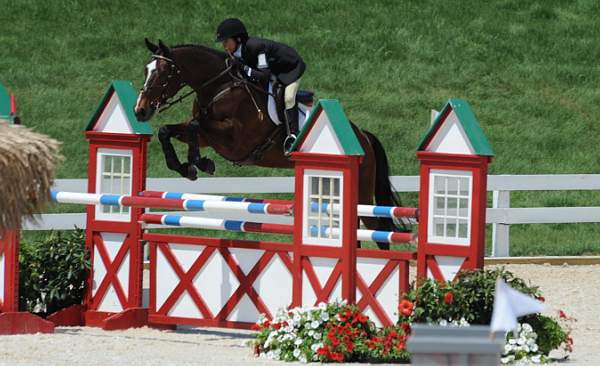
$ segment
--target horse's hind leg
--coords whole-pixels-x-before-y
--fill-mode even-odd
[[[182,164],[179,159],[175,150],[171,142],[171,138],[180,138],[185,129],[184,124],[173,124],[169,125],[164,125],[160,127],[158,134],[158,138],[162,148],[168,168],[177,172],[181,175],[191,180],[197,180],[197,174],[196,169],[193,164],[187,163]]]

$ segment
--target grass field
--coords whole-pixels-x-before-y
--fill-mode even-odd
[[[600,24],[597,20],[600,4],[596,1],[401,1],[345,1],[341,2],[235,1],[203,2],[181,1],[66,1],[0,0],[0,80],[16,94],[24,123],[63,142],[65,161],[58,170],[58,178],[85,177],[87,146],[81,134],[110,79],[128,79],[141,86],[144,66],[149,57],[142,38],[162,39],[168,44],[197,43],[214,46],[212,33],[220,20],[230,16],[242,17],[253,34],[286,42],[297,48],[309,66],[302,86],[315,90],[318,97],[339,98],[351,119],[379,136],[387,150],[393,175],[416,175],[418,169],[414,154],[418,139],[428,126],[430,109],[440,108],[449,96],[468,99],[498,156],[490,167],[490,174],[598,173],[600,156],[597,150],[600,127],[595,118],[600,114]],[[511,233],[512,255],[559,255],[600,254],[600,229],[598,224],[513,226]],[[514,207],[600,205],[600,192],[520,192],[510,198]],[[250,176],[291,175],[290,171],[269,170],[252,167],[237,168],[217,158],[218,176]],[[156,139],[150,146],[150,177],[175,177],[166,167]],[[152,120],[153,127],[186,119],[192,107],[183,104]]]

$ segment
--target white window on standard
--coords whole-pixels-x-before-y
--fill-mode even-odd
[[[341,198],[343,194],[343,180],[342,173],[334,171],[306,170],[304,177],[304,199],[305,205],[304,210],[305,214],[303,218],[303,241],[308,244],[326,245],[335,246],[341,246],[342,234],[341,228],[343,224],[341,214],[342,203]]]
[[[98,155],[96,193],[118,195],[131,195],[132,187],[132,151],[128,150],[105,149],[98,149]],[[98,205],[96,208],[96,218],[102,220],[102,219],[114,221],[129,221],[130,217],[130,207],[106,205]]]
[[[438,170],[431,170],[429,178],[429,206],[428,229],[428,242],[435,243],[446,244],[469,245],[470,240],[471,222],[472,190],[472,173],[468,171]]]

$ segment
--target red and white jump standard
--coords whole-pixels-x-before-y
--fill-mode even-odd
[[[86,235],[93,266],[83,307],[66,310],[54,318],[58,323],[75,321],[108,329],[120,329],[147,324],[158,326],[199,325],[247,328],[257,321],[261,312],[271,317],[278,309],[343,299],[356,304],[378,325],[394,325],[396,309],[403,293],[409,289],[409,262],[417,260],[418,276],[451,281],[459,268],[480,268],[483,264],[486,178],[487,166],[493,153],[467,103],[460,100],[450,100],[433,124],[419,147],[418,157],[421,162],[420,209],[358,205],[358,167],[365,154],[337,100],[321,100],[315,105],[295,145],[291,157],[295,164],[294,201],[252,199],[168,192],[145,191],[148,142],[152,133],[149,126],[136,120],[132,111],[136,96],[129,82],[113,81],[88,125],[86,135],[89,141],[88,194],[53,193],[55,201],[88,204]],[[419,217],[418,251],[381,250],[357,248],[357,240],[368,240],[407,243],[414,238],[409,234],[363,230],[358,227],[358,216]],[[293,235],[292,242],[261,241],[151,233],[144,230],[147,224],[161,227],[184,226],[221,230]],[[149,207],[194,211],[198,210],[226,212],[232,216],[222,219],[144,212]],[[293,225],[272,224],[236,219],[238,214],[275,215],[289,214],[293,212]],[[142,242],[149,243],[150,275],[148,299],[142,297]]]

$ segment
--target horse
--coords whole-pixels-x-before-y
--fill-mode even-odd
[[[231,55],[202,45],[181,45],[169,47],[159,40],[158,46],[145,38],[146,45],[151,54],[151,61],[144,67],[145,80],[134,107],[135,117],[142,122],[148,122],[156,112],[160,112],[179,102],[188,95],[195,94],[191,119],[183,123],[164,125],[159,128],[158,136],[168,168],[193,181],[197,178],[197,168],[212,175],[215,168],[213,161],[200,156],[200,147],[210,147],[219,155],[235,164],[249,164],[263,167],[280,168],[293,168],[293,163],[284,152],[283,145],[285,130],[271,122],[266,113],[268,94],[263,88],[247,81],[235,68],[236,63],[231,62]],[[359,169],[359,204],[373,204],[373,196],[377,205],[390,206],[401,206],[399,198],[393,191],[389,178],[389,167],[385,150],[376,136],[352,123],[352,127],[365,153]],[[374,230],[411,232],[405,222],[388,218],[362,217],[363,224],[369,229]],[[171,142],[172,137],[188,145],[188,162],[181,163]],[[184,86],[189,86],[192,90],[185,96],[172,100]],[[381,249],[389,249],[389,244],[377,243]]]

